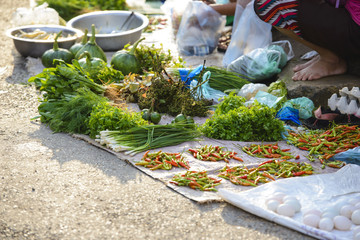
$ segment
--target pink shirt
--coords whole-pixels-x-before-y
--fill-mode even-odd
[[[346,3],[345,7],[349,12],[353,20],[360,26],[360,0],[348,0]]]

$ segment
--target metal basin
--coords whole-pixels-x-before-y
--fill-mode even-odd
[[[62,36],[70,35],[65,38],[58,39],[58,43],[60,48],[69,49],[82,35],[83,37],[83,32],[77,29],[72,28],[64,26],[56,25],[30,25],[26,26],[22,26],[9,29],[6,31],[6,35],[11,38],[12,38],[16,49],[22,56],[27,57],[29,56],[34,58],[41,57],[46,50],[53,48],[54,40],[45,40],[25,38],[21,38],[16,36],[21,30],[24,32],[32,32],[38,29],[42,30],[48,33],[59,33],[62,29]]]
[[[78,29],[83,31],[87,28],[89,32],[87,36],[91,37],[91,25],[94,24],[96,29],[96,43],[105,51],[116,51],[121,49],[127,44],[132,44],[138,40],[141,36],[143,30],[148,26],[149,22],[148,18],[144,15],[136,12],[129,18],[131,11],[118,11],[100,11],[83,14],[76,17],[67,22],[67,26]],[[122,25],[124,27],[121,29]]]

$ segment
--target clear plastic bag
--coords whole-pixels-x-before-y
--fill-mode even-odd
[[[242,96],[243,97],[247,100],[249,100],[254,97],[256,96],[256,94],[260,91],[264,91],[265,93],[268,89],[268,88],[265,84],[257,83],[248,83],[243,86],[237,94],[238,96]]]
[[[212,8],[201,1],[192,1],[194,2],[189,2],[182,17],[179,29],[176,36],[176,43],[180,53],[187,56],[193,56],[191,55],[202,56],[207,55],[212,53],[216,49],[221,33],[225,26],[226,22],[226,17],[221,15]]]
[[[12,25],[15,26],[19,26],[37,24],[52,24],[59,25],[60,23],[60,18],[58,13],[55,9],[51,8],[49,8],[47,3],[35,7],[27,8],[21,7],[23,8],[17,8],[15,12],[13,13],[12,18]]]
[[[251,1],[244,9],[241,5],[241,0],[238,0],[236,9],[231,41],[223,58],[223,63],[224,67],[226,67],[235,60],[241,56],[250,52],[255,49],[264,47],[271,43],[272,40],[271,25],[261,20],[256,14],[254,10],[254,1]]]
[[[224,97],[226,94],[218,90],[211,88],[208,81],[211,75],[211,73],[212,72],[208,71],[203,75],[203,77],[202,81],[204,82],[197,90],[197,94],[202,96],[206,99],[215,101],[213,102],[215,103],[219,103],[220,99]],[[198,85],[198,81],[196,80],[192,80],[190,84],[190,89],[196,88],[195,87]]]
[[[228,72],[229,71],[235,72],[248,77],[250,82],[260,82],[263,80],[268,79],[272,77],[281,72],[279,66],[281,55],[279,51],[275,50],[271,50],[263,48],[257,48],[249,53],[241,56],[230,64],[227,68]]]
[[[332,157],[332,159],[343,161],[349,164],[355,164],[360,165],[360,147],[355,147],[355,148],[347,150],[347,151],[339,153]]]
[[[238,73],[245,76],[249,77],[249,81],[254,82],[260,82],[263,80],[268,79],[272,77],[281,72],[281,70],[286,64],[294,55],[290,42],[286,41],[277,41],[279,42],[274,42],[268,45],[263,48],[258,48],[253,50],[247,54],[243,55],[229,64],[227,68],[230,71]]]
[[[306,119],[310,118],[313,114],[312,113],[314,109],[314,104],[312,100],[306,97],[301,97],[299,98],[291,99],[287,101],[283,104],[283,107],[289,107],[294,108],[299,110],[299,117],[302,119]]]

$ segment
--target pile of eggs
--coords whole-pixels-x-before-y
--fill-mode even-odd
[[[335,204],[326,208],[322,212],[318,209],[311,209],[304,213],[303,218],[303,223],[307,225],[327,231],[331,231],[334,229],[342,231],[350,231],[353,224],[360,225],[360,198],[351,198],[347,200],[345,199],[340,200]],[[359,235],[357,239],[360,239],[360,233]]]
[[[271,197],[267,199],[266,200],[266,205],[268,209],[281,215],[289,217],[293,217],[295,214],[301,210],[301,205],[299,201],[296,197],[279,192],[277,192]]]
[[[345,197],[337,201],[332,205],[320,210],[318,208],[310,209],[303,213],[302,222],[306,225],[329,232],[335,229],[342,231],[353,231],[354,239],[360,240],[360,195],[355,197]],[[289,217],[293,217],[297,213],[301,211],[301,205],[299,201],[296,197],[281,192],[277,192],[265,200],[266,208],[278,214]],[[352,229],[353,224],[358,226]]]

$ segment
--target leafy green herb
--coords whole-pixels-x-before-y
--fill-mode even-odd
[[[54,68],[45,68],[42,72],[35,76],[29,78],[28,83],[35,83],[35,86],[39,91],[44,92],[42,101],[56,100],[62,98],[66,95],[73,95],[77,89],[85,87],[91,90],[97,94],[102,94],[106,91],[106,87],[95,83],[95,82],[86,75],[76,60],[74,60],[72,64],[68,64],[62,61]]]
[[[143,119],[140,113],[131,112],[117,107],[110,104],[106,102],[101,102],[95,105],[91,113],[88,121],[88,125],[90,133],[90,137],[94,138],[98,135],[100,131],[108,130],[112,131],[113,130],[123,130],[121,131],[127,130],[133,127],[140,126],[148,124],[148,122]]]
[[[216,113],[201,126],[201,130],[207,137],[217,139],[240,141],[276,141],[281,139],[281,134],[284,130],[284,126],[282,121],[275,118],[276,111],[273,109],[263,105],[256,103],[249,107],[241,106],[230,110],[224,114]],[[221,102],[218,109],[222,109]]]
[[[86,123],[92,111],[93,106],[100,103],[106,103],[107,99],[94,93],[86,88],[82,88],[77,91],[77,94],[73,95],[66,95],[60,99],[55,101],[46,101],[41,103],[38,108],[41,118],[40,117],[41,122],[48,124],[51,129],[55,132],[78,133],[86,134],[89,132],[88,127]]]
[[[185,63],[181,57],[176,58],[172,55],[170,50],[165,51],[162,44],[158,48],[153,44],[152,46],[142,45],[138,46],[135,51],[135,55],[138,60],[141,64],[144,71],[153,72],[160,72],[164,69],[170,67],[175,67],[179,68],[181,67],[185,67]],[[126,44],[125,48],[129,48],[131,46]]]
[[[225,96],[221,103],[216,106],[215,114],[225,114],[231,110],[235,109],[241,106],[244,106],[246,99],[243,97],[235,95],[235,92],[231,92],[228,96]]]

